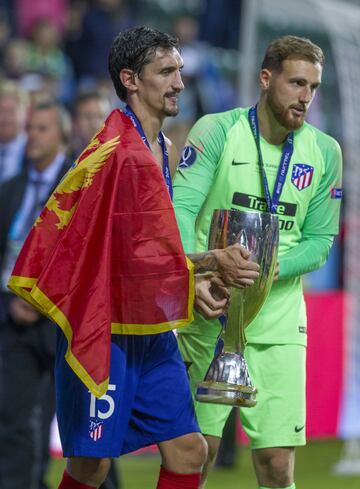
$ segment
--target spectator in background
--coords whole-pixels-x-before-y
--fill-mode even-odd
[[[186,88],[184,101],[181,102],[180,109],[181,117],[190,116],[193,121],[206,113],[232,108],[235,102],[234,95],[234,91],[224,71],[221,56],[221,51],[215,49],[211,43],[200,40],[199,35],[199,24],[195,17],[188,15],[181,15],[174,19],[172,30],[173,35],[178,38],[181,46],[184,63],[183,77]],[[189,96],[186,92],[191,92],[193,100],[191,105],[189,102]]]
[[[2,68],[3,76],[9,79],[16,81],[20,81],[27,71],[27,40],[20,38],[14,38],[9,41],[4,49],[3,55],[3,59]]]
[[[39,74],[49,83],[54,85],[54,94],[58,100],[64,103],[69,103],[73,100],[74,87],[73,68],[70,60],[61,48],[61,43],[62,39],[58,30],[53,22],[45,19],[40,19],[33,25],[30,36],[30,40],[27,51],[27,72]]]
[[[199,19],[200,27],[200,39],[214,46],[229,49],[238,49],[239,45],[240,24],[242,5],[242,0],[224,0],[220,2],[217,0],[206,0],[203,12]]]
[[[46,468],[44,460],[48,459],[48,444],[50,423],[54,413],[54,400],[53,383],[48,379],[52,377],[55,354],[55,329],[48,319],[42,316],[24,301],[10,293],[6,285],[18,253],[30,229],[47,198],[69,166],[65,151],[70,134],[71,122],[70,117],[63,107],[52,102],[34,107],[29,118],[26,152],[28,167],[0,187],[0,273],[1,281],[0,304],[0,356],[0,479],[5,489],[38,489],[45,487],[43,479]],[[41,389],[43,394],[41,404],[39,397]]]
[[[199,117],[204,114],[199,97],[199,79],[201,76],[202,67],[206,60],[207,56],[204,50],[204,44],[200,42],[198,38],[199,30],[199,26],[196,18],[190,15],[181,15],[174,19],[172,27],[172,34],[178,39],[181,46],[181,53],[184,60],[184,67],[182,73],[183,78],[186,89],[180,100],[180,118],[187,120],[191,125]]]
[[[104,80],[108,81],[108,74],[107,59],[109,50],[113,40],[119,32],[135,25],[135,19],[127,0],[95,0],[84,16],[81,29],[81,33],[77,42],[77,51],[82,54],[78,59],[78,65],[75,69],[78,74],[80,83],[80,87],[89,88],[94,88],[97,81]]]
[[[73,134],[71,152],[73,159],[76,159],[87,145],[94,135],[102,125],[107,116],[111,112],[111,107],[109,98],[101,93],[96,91],[79,94],[75,101],[73,107]]]
[[[64,49],[66,53],[72,61],[74,72],[76,79],[79,79],[79,68],[83,54],[80,49],[80,45],[79,41],[82,35],[83,19],[89,7],[87,0],[74,0],[70,3],[67,15],[66,29],[64,33]]]
[[[3,80],[0,84],[0,183],[9,179],[20,172],[24,164],[24,151],[26,142],[25,125],[29,101],[27,93],[23,90],[14,82],[7,80]]]
[[[227,110],[233,107],[236,102],[235,90],[230,79],[225,74],[220,54],[214,47],[207,43],[199,40],[199,24],[195,17],[190,15],[181,15],[174,18],[171,32],[178,39],[181,46],[181,53],[184,60],[184,67],[182,73],[184,84],[186,88],[179,101],[180,111],[176,119],[167,121],[165,125],[167,132],[177,147],[182,147],[185,141],[188,132],[195,121],[204,114]]]
[[[179,100],[179,113],[176,118],[165,121],[165,126],[167,133],[177,148],[183,147],[187,135],[191,127],[197,118],[204,114],[199,91],[199,84],[201,76],[202,65],[205,59],[205,54],[202,46],[198,41],[198,24],[195,18],[189,15],[182,15],[175,18],[172,25],[171,33],[178,39],[181,46],[181,54],[184,61],[184,66],[182,72],[183,81],[186,88]]]
[[[4,15],[6,19],[8,28],[11,34],[15,34],[15,17],[16,17],[13,6],[13,0],[0,0],[0,9],[2,13],[2,15]]]
[[[9,24],[9,20],[8,16],[6,12],[2,7],[0,3],[0,63],[2,63],[3,59],[3,54],[11,35],[11,30]]]
[[[69,0],[53,0],[49,1],[39,0],[33,0],[30,2],[27,0],[11,0],[11,6],[10,10],[13,11],[16,18],[16,30],[18,35],[26,37],[30,34],[34,24],[40,19],[46,19],[55,25],[59,33],[62,33],[66,24],[67,18],[67,13],[69,5]]]

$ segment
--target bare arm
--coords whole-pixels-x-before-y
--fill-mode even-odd
[[[188,254],[189,259],[193,262],[196,274],[205,274],[210,272],[216,275],[222,281],[225,286],[231,286],[241,288],[253,285],[259,274],[259,265],[249,259],[250,255],[246,249],[238,244],[235,244],[223,249],[210,250],[203,253]]]

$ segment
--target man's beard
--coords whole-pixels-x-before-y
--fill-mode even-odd
[[[169,106],[170,104],[167,103],[167,97],[165,94],[164,101],[164,107],[163,109],[166,116],[167,117],[174,117],[178,115],[179,111],[179,106],[178,104]]]
[[[168,117],[174,117],[178,115],[179,111],[179,107],[177,106],[176,108],[170,109],[166,107],[164,108],[164,112],[167,118]]]
[[[292,116],[288,107],[285,107],[279,103],[274,95],[272,89],[268,93],[268,104],[275,118],[280,125],[289,131],[293,131],[298,129],[302,126],[304,122],[305,112],[303,117],[298,117],[296,118]]]

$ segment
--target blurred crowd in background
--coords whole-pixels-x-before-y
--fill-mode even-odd
[[[98,91],[110,100],[112,107],[119,105],[111,84],[107,69],[108,50],[113,39],[118,32],[136,25],[143,24],[170,32],[179,38],[185,63],[183,74],[186,90],[182,96],[180,114],[168,130],[175,139],[175,143],[181,146],[190,125],[200,116],[205,113],[225,110],[236,105],[236,82],[241,0],[231,0],[223,3],[212,0],[173,1],[151,0],[54,0],[50,2],[18,0],[0,0],[0,76],[4,79],[11,79],[30,94],[31,100],[37,102],[53,96],[71,110],[78,95],[91,91]]]
[[[83,105],[82,123],[85,134],[81,137],[76,120],[70,147],[71,156],[77,157],[85,142],[97,128],[110,108],[121,107],[121,103],[115,95],[107,70],[108,50],[114,37],[119,31],[142,24],[172,33],[180,40],[184,62],[183,77],[186,88],[180,98],[180,114],[174,119],[167,119],[165,126],[166,134],[180,150],[191,126],[203,114],[224,111],[239,105],[238,80],[240,67],[239,44],[243,2],[239,0],[227,0],[223,2],[212,0],[56,0],[48,2],[40,0],[0,0],[0,81],[11,80],[27,93],[31,104],[54,98],[73,114],[76,110],[78,98],[82,99],[92,92],[104,109],[95,115],[97,102],[92,101]],[[328,266],[305,279],[305,284],[308,288],[321,289],[340,287],[342,283],[341,270],[341,238],[336,242]],[[315,101],[311,121],[325,130],[329,129],[329,120],[321,124],[322,111]],[[341,134],[336,134],[336,124],[331,133],[341,141]],[[330,267],[338,272],[328,274]],[[7,176],[0,174],[0,182]],[[328,75],[331,81],[331,68]]]

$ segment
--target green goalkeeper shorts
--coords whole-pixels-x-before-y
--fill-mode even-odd
[[[306,347],[301,345],[276,345],[248,344],[245,349],[245,356],[253,383],[258,390],[257,397],[257,406],[250,408],[240,408],[240,416],[242,425],[250,440],[250,445],[252,449],[273,447],[297,446],[306,444],[305,433],[305,405]],[[193,394],[198,382],[203,380],[213,356],[215,346],[213,337],[201,335],[185,334],[179,334],[178,338],[180,350],[187,367]],[[224,425],[231,410],[231,406],[202,403],[195,401],[195,407],[198,423],[203,434],[221,437]]]

